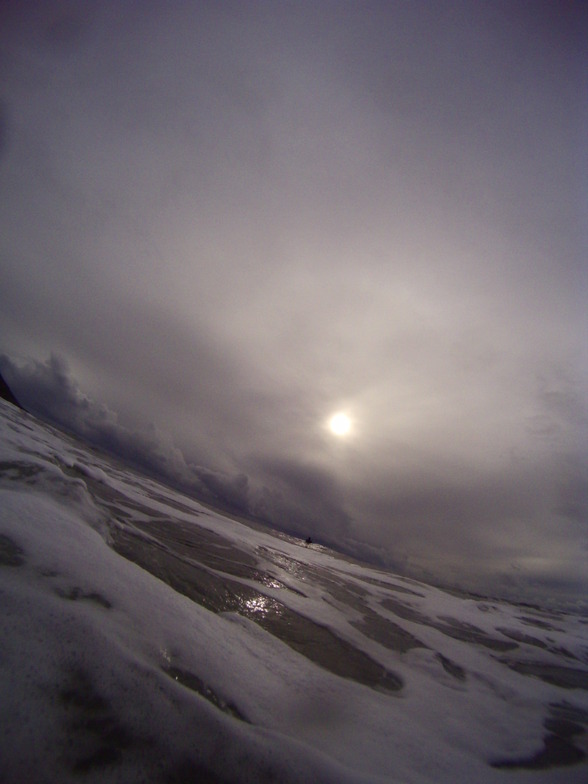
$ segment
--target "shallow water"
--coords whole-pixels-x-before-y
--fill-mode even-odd
[[[176,523],[158,524],[135,522],[133,529],[118,525],[111,530],[112,545],[116,551],[143,567],[178,591],[215,613],[236,612],[249,618],[312,661],[337,675],[355,680],[359,683],[391,691],[398,691],[402,686],[402,679],[373,660],[365,653],[324,626],[297,612],[260,590],[233,577],[245,577],[254,582],[262,589],[268,585],[275,585],[275,578],[259,570],[255,560],[216,534],[187,527],[179,533]],[[149,532],[150,538],[143,538],[141,531]],[[337,586],[337,595],[340,601],[342,588]]]

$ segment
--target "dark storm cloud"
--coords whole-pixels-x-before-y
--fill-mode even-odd
[[[585,537],[588,351],[583,176],[586,166],[584,91],[586,11],[576,3],[345,3],[322,1],[305,3],[4,3],[0,35],[5,141],[0,157],[0,266],[0,347],[30,387],[36,408],[147,468],[302,534],[380,559],[486,583],[523,575],[557,585],[566,569],[571,579],[583,580]],[[335,440],[324,424],[339,409],[354,420],[350,438]],[[53,353],[70,364],[38,362]]]
[[[18,390],[25,407],[37,415],[64,428],[98,447],[127,461],[136,467],[164,479],[185,490],[196,492],[206,499],[212,499],[244,512],[248,511],[248,479],[243,474],[231,476],[219,471],[187,463],[183,454],[174,444],[169,436],[160,432],[153,425],[143,430],[130,429],[119,422],[118,415],[103,404],[97,403],[81,391],[63,358],[53,355],[45,362],[30,362],[19,365],[6,356],[0,356],[0,370]]]
[[[351,518],[344,510],[344,498],[335,476],[317,464],[305,463],[292,459],[277,457],[271,460],[264,458],[254,471],[255,475],[263,479],[262,489],[253,500],[252,510],[256,515],[304,538],[311,531],[315,538],[319,538],[335,547],[345,546],[351,523]]]

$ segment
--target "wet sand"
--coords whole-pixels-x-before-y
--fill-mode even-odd
[[[535,770],[574,765],[583,761],[586,756],[584,752],[576,747],[573,742],[574,737],[585,732],[588,721],[588,712],[565,705],[552,705],[550,715],[544,722],[544,726],[548,733],[543,737],[544,748],[529,758],[497,761],[492,763],[492,767],[504,769],[522,769]]]

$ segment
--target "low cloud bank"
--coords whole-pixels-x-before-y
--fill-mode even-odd
[[[0,356],[0,371],[25,407],[34,414],[69,431],[95,446],[115,455],[137,468],[189,492],[196,493],[205,500],[215,501],[242,511],[248,511],[248,478],[242,474],[233,476],[189,463],[170,437],[163,433],[154,425],[144,430],[131,429],[119,422],[117,414],[105,405],[95,401],[82,392],[70,372],[68,364],[62,357],[52,354],[46,362],[30,360],[20,365],[5,355]]]
[[[324,536],[324,542],[339,548],[345,547],[352,521],[348,514],[344,511],[344,504],[339,485],[331,474],[312,462],[280,458],[265,458],[255,462],[254,474],[262,478],[262,488],[252,499],[252,511],[256,516],[278,525],[282,529],[299,536],[306,537],[310,532],[314,536]]]
[[[19,364],[6,355],[0,355],[0,371],[27,410],[117,457],[138,469],[202,499],[239,513],[251,515],[290,533],[305,536],[318,530],[322,531],[325,541],[335,545],[341,542],[350,522],[344,512],[333,479],[316,467],[285,461],[258,467],[258,472],[268,483],[254,482],[243,472],[230,473],[191,463],[170,437],[154,425],[142,430],[127,428],[109,407],[92,399],[81,390],[64,358],[53,353],[44,363],[33,359]]]

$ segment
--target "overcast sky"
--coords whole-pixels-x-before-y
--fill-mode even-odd
[[[580,591],[588,560],[587,292],[586,5],[572,2],[346,2],[129,2],[44,2],[3,3],[0,12],[0,349],[1,371],[23,403],[166,477],[272,520],[276,525],[396,567],[486,589],[541,585],[547,591]],[[329,431],[328,419],[340,410],[350,418],[350,431],[342,437]]]

